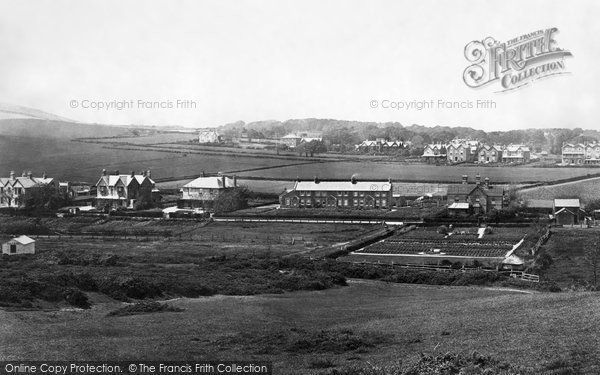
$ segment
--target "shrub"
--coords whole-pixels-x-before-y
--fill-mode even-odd
[[[86,309],[90,307],[90,304],[87,297],[84,293],[77,289],[68,289],[63,292],[64,294],[64,298],[70,305]]]

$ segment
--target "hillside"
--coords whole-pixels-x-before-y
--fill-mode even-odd
[[[85,124],[73,122],[27,118],[21,118],[19,119],[8,119],[0,120],[0,135],[25,137],[36,138],[53,138],[69,140],[74,138],[97,137],[111,137],[123,135],[128,133],[129,129],[125,127],[93,124]]]
[[[38,119],[58,121],[75,122],[75,121],[59,116],[46,112],[36,109],[22,106],[18,106],[4,103],[0,103],[0,118],[33,118]]]

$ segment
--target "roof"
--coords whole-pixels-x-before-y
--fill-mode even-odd
[[[454,202],[456,203],[452,203],[448,208],[451,209],[469,209],[470,205],[469,203],[460,203]]]
[[[532,208],[546,208],[550,209],[553,208],[553,203],[555,203],[551,200],[535,199],[531,199],[527,201],[527,207]]]
[[[235,187],[234,180],[228,177],[225,177],[225,186],[223,186],[223,182],[222,177],[216,176],[211,177],[200,177],[184,185],[183,188],[189,188],[212,189],[221,189],[226,188]]]
[[[287,135],[286,135],[280,138],[285,139],[298,139],[303,138],[295,134],[289,134]]]
[[[37,185],[45,185],[50,183],[55,180],[52,178],[34,177],[22,176],[14,177],[14,180],[10,178],[0,178],[0,185],[6,186],[11,185],[15,185],[18,183],[25,188],[29,188],[33,187]]]
[[[524,264],[524,260],[520,257],[516,255],[512,254],[511,254],[504,259],[502,263],[504,264],[515,265],[522,265]]]
[[[31,238],[27,236],[23,235],[12,239],[11,241],[15,241],[20,243],[21,244],[25,245],[36,242]]]
[[[321,181],[317,183],[313,181],[297,181],[293,190],[304,191],[391,191],[391,185],[389,182],[365,181],[356,181],[356,183],[352,183],[351,181]]]
[[[421,183],[398,183],[394,182],[393,185],[393,196],[396,197],[417,197],[425,195],[440,196],[446,196],[448,191],[448,184]]]
[[[139,184],[143,183],[145,179],[149,180],[152,185],[155,182],[150,178],[146,176],[142,175],[133,175],[135,176],[130,175],[103,175],[100,179],[96,185],[98,185],[102,180],[109,186],[116,186],[120,180],[126,187],[135,179]]]
[[[581,207],[579,199],[554,199],[554,207],[572,207],[579,208]]]

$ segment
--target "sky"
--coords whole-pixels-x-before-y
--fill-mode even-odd
[[[468,0],[449,1],[261,0],[175,0],[113,1],[37,0],[25,1],[1,0],[0,7],[0,102],[31,107],[83,122],[114,124],[179,125],[194,127],[210,127],[241,120],[245,122],[305,118],[323,118],[427,125],[468,126],[488,131],[527,128],[556,127],[599,129],[600,73],[597,69],[600,47],[594,36],[600,34],[600,2],[595,0],[579,1],[520,0],[496,1]],[[463,53],[468,42],[491,37],[503,42],[537,30],[558,27],[555,41],[559,47],[570,51],[573,56],[564,60],[566,74],[545,78],[516,90],[499,92],[498,83],[475,89],[464,84],[463,71],[470,65]],[[394,103],[434,101],[431,108],[390,108]],[[477,100],[494,102],[492,108],[476,108]],[[439,101],[459,103],[441,109]],[[475,108],[459,108],[470,101]]]

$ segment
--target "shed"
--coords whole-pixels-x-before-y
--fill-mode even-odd
[[[2,254],[12,255],[23,254],[35,254],[35,241],[29,237],[23,235],[12,239],[2,245]]]
[[[575,198],[576,199],[554,199],[554,213],[555,223],[558,225],[572,225],[582,224],[585,216],[585,211],[581,209],[581,205],[580,200]]]

